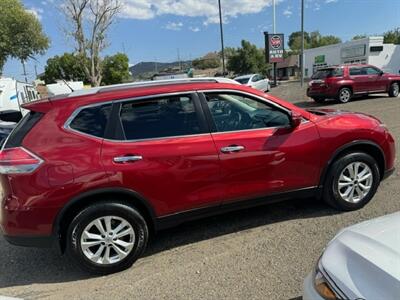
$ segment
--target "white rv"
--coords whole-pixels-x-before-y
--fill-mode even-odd
[[[21,82],[11,78],[0,78],[0,120],[7,121],[18,122],[25,113],[21,106],[23,104],[40,99],[39,95],[33,85],[27,83]]]

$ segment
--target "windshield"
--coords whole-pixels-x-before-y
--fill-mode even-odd
[[[249,81],[250,77],[245,77],[243,78],[238,78],[234,80],[238,82],[241,84],[247,84]]]
[[[341,76],[342,74],[342,69],[335,68],[332,68],[328,69],[323,69],[319,70],[315,73],[312,75],[312,79],[325,79],[330,77]]]

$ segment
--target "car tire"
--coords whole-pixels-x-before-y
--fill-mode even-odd
[[[360,152],[356,152],[347,154],[337,159],[332,165],[329,170],[324,184],[323,193],[323,200],[336,209],[344,211],[350,211],[357,210],[365,206],[374,196],[380,183],[380,174],[378,165],[375,159],[366,153]],[[351,174],[351,170],[353,170],[353,174]]]
[[[104,275],[119,272],[129,268],[142,255],[146,248],[149,235],[148,227],[142,215],[135,209],[123,203],[103,201],[92,205],[84,209],[74,218],[69,227],[66,238],[66,254],[82,269],[87,272],[98,275]]]
[[[314,97],[313,100],[317,103],[321,104],[325,102],[325,98],[318,97]]]
[[[398,97],[400,93],[400,88],[399,83],[395,82],[390,85],[389,92],[389,96],[392,97]]]
[[[338,93],[337,100],[342,103],[346,103],[350,101],[352,97],[352,92],[350,88],[344,87],[346,88],[341,88]]]

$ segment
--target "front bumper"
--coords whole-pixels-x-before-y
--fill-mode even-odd
[[[306,278],[304,281],[303,286],[303,295],[302,299],[305,300],[324,300],[318,293],[315,289],[312,277],[312,273],[310,273]]]

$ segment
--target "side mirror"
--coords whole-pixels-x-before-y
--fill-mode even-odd
[[[381,76],[385,73],[383,71],[380,71],[379,75]]]
[[[300,114],[296,112],[292,112],[291,115],[291,126],[293,129],[299,127],[303,119],[301,114]]]

